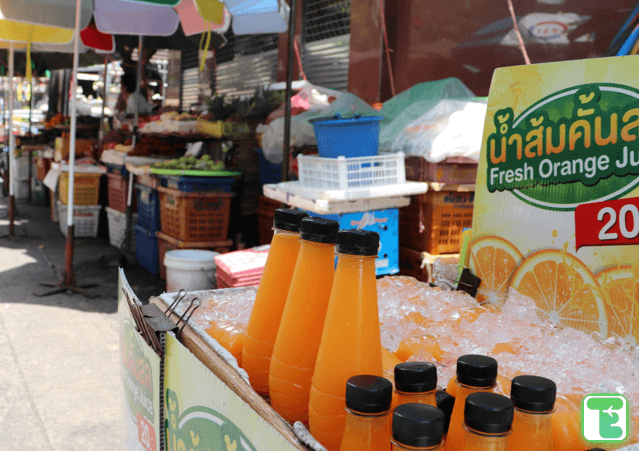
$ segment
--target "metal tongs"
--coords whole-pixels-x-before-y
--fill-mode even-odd
[[[201,302],[197,297],[192,299],[190,304],[179,318],[176,324],[179,328],[178,333],[182,333],[183,330],[197,308],[200,308]],[[168,318],[173,313],[177,314],[176,310],[177,306],[181,301],[185,299],[187,295],[187,290],[181,289],[176,295],[174,300],[168,308],[165,313]],[[182,326],[179,327],[181,322],[183,322]]]

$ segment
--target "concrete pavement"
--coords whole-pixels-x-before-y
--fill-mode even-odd
[[[46,291],[38,282],[55,283],[60,279],[64,263],[64,239],[57,224],[50,221],[50,207],[18,203],[17,238],[0,237],[0,450],[41,451],[76,450],[109,451],[122,449],[122,397],[120,377],[117,308],[117,284],[118,250],[108,245],[108,239],[77,239],[74,263],[79,284],[94,283],[100,285],[87,291],[102,295],[98,300],[65,293],[43,298],[36,297],[32,293]],[[151,276],[138,266],[130,266],[125,271],[134,290],[143,302],[153,295],[163,292],[162,280]],[[0,236],[7,234],[7,198],[0,198]]]

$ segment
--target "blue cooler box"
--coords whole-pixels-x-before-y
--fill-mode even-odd
[[[339,221],[341,230],[358,228],[379,233],[380,237],[380,248],[376,265],[376,275],[391,275],[399,272],[399,214],[398,209],[388,209],[365,212],[351,213],[328,215],[321,215],[307,211],[310,216],[319,217]]]
[[[155,233],[145,229],[139,225],[136,225],[136,257],[140,265],[152,275],[155,275],[159,273],[159,255],[158,240]]]

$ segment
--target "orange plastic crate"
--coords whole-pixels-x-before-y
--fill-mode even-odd
[[[44,179],[49,170],[50,170],[51,160],[43,157],[36,157],[36,178],[40,181],[44,181]]]
[[[85,206],[94,205],[98,205],[99,199],[99,194],[100,178],[102,174],[98,173],[75,173],[74,178],[74,205]],[[60,200],[64,205],[68,204],[69,172],[61,172],[59,179],[59,188]]]
[[[116,211],[126,213],[128,190],[128,178],[117,174],[109,173],[107,174],[108,182],[108,206]],[[137,202],[135,188],[132,193],[132,212],[137,212]]]
[[[161,231],[174,238],[185,241],[202,242],[223,241],[228,239],[228,233],[232,193],[206,192],[200,192],[188,193],[173,189],[158,186],[160,201]]]
[[[158,242],[160,274],[161,279],[166,279],[166,268],[164,264],[164,257],[167,252],[172,250],[187,249],[194,249],[209,250],[220,253],[228,253],[233,245],[233,240],[225,240],[217,242],[187,242],[173,238],[164,233],[157,231],[156,234]]]

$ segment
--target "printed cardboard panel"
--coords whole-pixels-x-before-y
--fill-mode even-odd
[[[638,56],[628,56],[503,68],[495,71],[490,92],[477,180],[473,228],[468,265],[483,281],[477,298],[503,304],[510,288],[534,298],[541,318],[588,332],[599,332],[603,337],[616,336],[636,344],[639,337],[639,308],[637,288],[639,284],[639,99]]]
[[[124,394],[124,426],[125,450],[130,451],[160,451],[159,389],[160,379],[160,358],[144,340],[136,330],[135,323],[123,294],[123,288],[132,300],[135,296],[128,283],[121,269],[120,271],[118,293],[118,308],[120,328],[121,370]]]
[[[294,451],[298,449],[290,443],[254,410],[209,370],[185,347],[169,332],[166,339],[165,370],[165,422],[167,451],[194,450],[245,451],[287,450]]]

